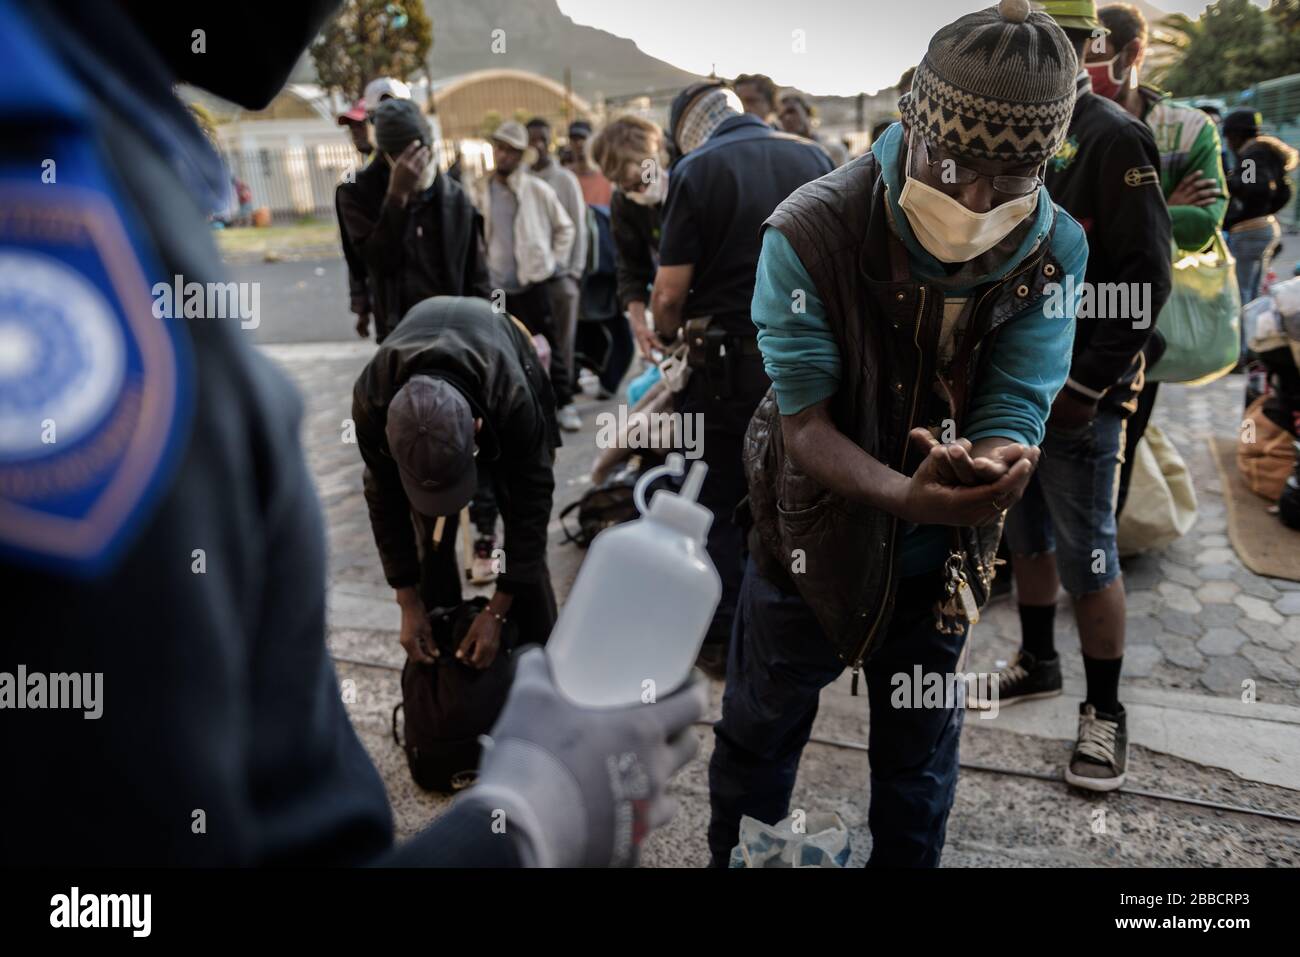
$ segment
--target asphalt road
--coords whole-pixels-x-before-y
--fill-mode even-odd
[[[261,323],[253,333],[257,343],[333,342],[355,340],[354,318],[348,310],[346,269],[340,256],[296,261],[234,263],[230,265],[235,281],[260,283]],[[1283,242],[1283,252],[1272,267],[1280,279],[1289,278],[1300,259],[1300,236],[1285,236]]]
[[[229,266],[235,281],[260,283],[260,325],[252,332],[258,344],[345,341],[356,338],[354,318],[348,309],[346,269],[341,257],[296,261],[233,263]]]

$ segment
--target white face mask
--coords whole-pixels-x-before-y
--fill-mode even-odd
[[[628,200],[642,206],[654,206],[660,204],[666,198],[668,186],[668,173],[661,171],[654,180],[649,183],[644,190],[636,191],[628,191],[624,193]]]
[[[905,185],[899,197],[899,204],[906,216],[914,234],[923,247],[939,260],[946,263],[963,263],[976,258],[999,243],[1036,210],[1039,197],[1039,189],[984,213],[973,212],[954,198],[910,176],[910,172],[905,170]]]

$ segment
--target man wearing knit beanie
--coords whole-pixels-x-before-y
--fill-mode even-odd
[[[1082,281],[1088,250],[1081,226],[1054,205],[1042,182],[1043,169],[1063,143],[1074,100],[1077,57],[1061,29],[1023,0],[1006,1],[963,17],[935,34],[902,105],[903,120],[886,130],[867,155],[793,192],[765,222],[751,314],[772,388],[751,420],[745,446],[750,556],[737,613],[722,714],[710,771],[712,817],[708,838],[714,864],[726,864],[743,814],[771,823],[783,818],[821,689],[849,668],[855,694],[864,680],[871,710],[871,864],[896,866],[937,866],[956,785],[964,695],[926,694],[923,685],[954,673],[970,626],[987,598],[1005,510],[1018,500],[1036,467],[1051,403],[1067,377],[1073,333],[1073,300],[1052,295],[1053,288]]]
[[[1115,507],[1128,417],[1136,407],[1146,366],[1164,351],[1158,336],[1151,336],[1171,286],[1171,221],[1161,188],[1159,151],[1147,125],[1111,100],[1092,92],[1088,72],[1082,69],[1066,142],[1048,164],[1046,183],[1053,199],[1085,226],[1090,249],[1086,286],[1077,288],[1080,299],[1069,378],[1053,405],[1043,446],[1043,462],[1019,505],[1008,514],[1007,529],[1024,642],[1017,658],[999,677],[999,705],[1062,693],[1060,662],[1054,644],[1054,612],[1061,587],[1072,597],[1083,657],[1087,696],[1080,705],[1077,743],[1064,777],[1075,786],[1096,791],[1111,791],[1124,784],[1127,761],[1126,714],[1117,696],[1125,637],[1126,601],[1117,548]],[[1059,19],[1083,65],[1088,50],[1105,48],[1105,34],[1092,0],[1044,0],[1034,6]]]

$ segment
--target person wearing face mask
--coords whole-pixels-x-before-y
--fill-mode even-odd
[[[385,99],[373,111],[375,139],[379,156],[357,175],[354,181],[339,186],[338,205],[347,237],[365,265],[374,313],[376,343],[381,343],[413,306],[427,298],[444,295],[488,297],[489,291],[483,240],[483,221],[466,192],[449,177],[438,175],[430,123],[410,99]]]
[[[0,293],[35,305],[5,313],[26,339],[58,348],[61,363],[9,363],[0,381],[0,406],[10,410],[38,391],[59,409],[57,446],[31,448],[0,429],[0,572],[7,587],[0,673],[90,672],[103,677],[105,707],[4,710],[0,757],[6,768],[41,768],[40,774],[11,774],[0,791],[0,819],[10,823],[0,840],[4,865],[19,867],[241,867],[631,865],[646,834],[673,815],[665,783],[699,748],[691,726],[707,704],[698,681],[653,703],[596,711],[575,706],[559,693],[542,650],[525,651],[473,788],[411,839],[397,845],[384,784],[352,725],[326,643],[325,528],[302,449],[303,401],[283,371],[258,351],[234,317],[155,318],[149,313],[152,283],[228,281],[208,220],[224,197],[228,173],[174,90],[188,82],[250,110],[265,109],[337,2],[295,3],[265,17],[265,2],[197,0],[180,8],[109,2],[84,5],[70,18],[48,3],[0,1],[0,88],[14,93],[0,108],[0,195],[0,286]],[[453,300],[441,309],[466,310],[499,352],[528,356],[529,340],[479,300]],[[57,157],[58,188],[41,183],[43,158]],[[194,49],[193,23],[205,23],[207,48]],[[518,367],[505,390],[527,395]],[[248,43],[247,24],[257,20],[257,43]],[[76,753],[76,760],[49,761],[51,753]]]
[[[1097,16],[1109,33],[1089,42],[1085,50],[1086,66],[1095,93],[1115,101],[1132,115],[1144,121],[1151,130],[1160,151],[1160,182],[1169,210],[1176,260],[1184,253],[1201,251],[1211,243],[1224,220],[1228,195],[1219,136],[1212,117],[1199,109],[1172,104],[1167,94],[1139,82],[1147,51],[1148,25],[1140,10],[1130,4],[1119,3],[1101,7]],[[1159,383],[1147,379],[1138,398],[1136,408],[1126,425],[1124,461],[1120,477],[1116,513],[1122,515],[1137,449],[1153,410]],[[1158,328],[1145,347],[1145,364],[1149,370],[1165,349]]]
[[[1023,0],[1002,0],[1001,4],[960,18],[936,32],[901,104],[902,121],[891,126],[867,154],[794,192],[765,222],[751,315],[772,387],[753,416],[745,441],[750,546],[710,771],[711,820],[708,837],[713,865],[725,866],[743,814],[772,824],[784,817],[821,690],[850,668],[854,695],[864,675],[870,711],[872,865],[937,866],[956,786],[962,707],[895,707],[895,674],[952,673],[989,586],[1003,518],[1035,471],[1051,403],[1067,377],[1073,329],[1072,299],[1054,315],[1050,286],[1083,278],[1088,249],[1081,226],[1054,204],[1042,182],[1042,168],[1063,141],[1075,95],[1076,58],[1062,30]]]
[[[663,138],[661,129],[650,121],[632,114],[612,120],[598,133],[591,146],[593,159],[616,188],[610,204],[611,227],[615,244],[619,299],[642,357],[651,360],[661,346],[646,321],[647,305],[657,266],[663,203],[668,191],[669,173],[662,158]]]
[[[1112,100],[1150,127],[1160,152],[1161,189],[1167,200],[1174,242],[1180,251],[1195,252],[1205,249],[1222,223],[1228,200],[1224,171],[1221,163],[1222,147],[1213,118],[1201,110],[1171,103],[1168,94],[1139,82],[1148,47],[1148,25],[1140,10],[1131,4],[1117,3],[1100,8],[1097,15],[1108,33],[1089,42],[1085,48],[1085,65],[1094,93]]]
[[[1145,350],[1171,288],[1172,223],[1161,187],[1159,151],[1150,128],[1113,101],[1092,91],[1089,71],[1082,68],[1088,48],[1099,49],[1105,33],[1092,0],[1047,0],[1041,5],[1065,30],[1081,65],[1067,140],[1048,164],[1046,182],[1053,199],[1085,227],[1090,250],[1087,277],[1092,307],[1076,324],[1069,378],[1054,402],[1044,445],[1044,464],[1006,521],[1023,637],[1018,658],[999,675],[999,706],[1062,693],[1061,666],[1054,642],[1054,615],[1061,588],[1071,596],[1082,651],[1087,693],[1080,704],[1077,741],[1064,775],[1071,785],[1094,791],[1112,791],[1124,783],[1127,764],[1126,714],[1118,696],[1125,639],[1126,600],[1117,547],[1116,497],[1125,441],[1125,420],[1133,411],[1144,382]],[[1130,308],[1111,311],[1107,304],[1125,301],[1104,291],[1124,288]]]

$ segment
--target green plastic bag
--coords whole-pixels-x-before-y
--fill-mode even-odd
[[[1148,372],[1150,380],[1198,385],[1213,381],[1228,373],[1237,363],[1240,352],[1240,296],[1235,273],[1235,263],[1221,231],[1216,231],[1215,238],[1207,249],[1199,253],[1175,254],[1172,273],[1172,292],[1158,319],[1158,329],[1166,344],[1166,352]]]

